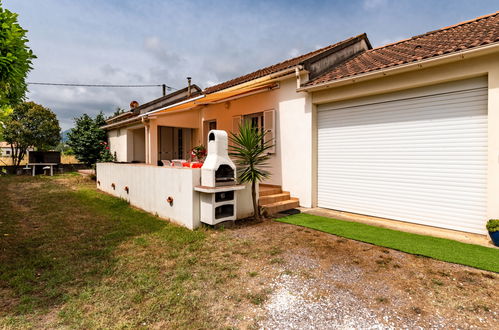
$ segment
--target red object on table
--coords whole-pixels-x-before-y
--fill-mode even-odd
[[[193,168],[201,168],[203,165],[203,163],[197,162],[186,162],[182,163],[183,168],[184,167]]]

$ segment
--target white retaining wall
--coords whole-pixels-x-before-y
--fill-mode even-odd
[[[139,164],[97,163],[97,188],[112,195],[125,199],[132,205],[167,219],[191,229],[197,228],[200,224],[200,199],[199,192],[194,191],[194,187],[201,184],[201,169],[164,167]],[[250,185],[247,188],[236,193],[237,203],[237,219],[248,217],[253,214]],[[173,197],[173,202],[171,206],[167,201],[168,197]],[[127,194],[125,186],[130,190]],[[115,188],[111,187],[114,182]]]

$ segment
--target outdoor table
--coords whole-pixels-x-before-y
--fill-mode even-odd
[[[53,167],[59,165],[56,163],[29,163],[26,165],[31,166],[32,166],[32,176],[35,176],[35,168],[37,165],[40,166],[50,166],[50,176],[53,176]]]

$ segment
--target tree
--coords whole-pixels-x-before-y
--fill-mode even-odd
[[[260,220],[260,215],[256,195],[256,184],[269,177],[270,173],[264,169],[266,167],[269,156],[267,152],[272,147],[274,142],[271,140],[266,141],[265,137],[267,132],[261,131],[253,127],[250,122],[244,122],[239,128],[238,132],[234,133],[230,132],[230,137],[231,145],[229,146],[230,156],[234,157],[238,175],[238,179],[240,183],[251,183],[252,200],[255,218]]]
[[[107,144],[107,135],[105,131],[99,127],[105,125],[105,121],[103,113],[101,112],[94,118],[90,117],[89,115],[85,114],[75,119],[75,127],[70,130],[67,143],[78,160],[90,166],[101,160],[106,161],[111,161],[110,157],[109,147]]]
[[[122,108],[118,106],[112,115],[108,117],[108,119],[111,118],[115,117],[121,114],[125,113],[125,109]]]
[[[0,108],[7,106],[13,106],[19,103],[24,99],[27,89],[27,85],[25,81],[28,73],[32,68],[32,60],[36,57],[27,45],[26,31],[18,24],[17,19],[18,15],[3,8],[2,4],[0,0]]]
[[[51,110],[33,102],[24,102],[14,107],[12,113],[10,113],[5,121],[4,135],[5,141],[12,145],[12,160],[15,167],[19,166],[29,147],[35,148],[41,151],[49,149],[56,146],[60,140],[60,128],[58,120],[56,116]]]
[[[12,112],[12,108],[8,107],[0,107],[0,141],[4,141],[3,132],[3,131],[5,127],[6,121],[8,117]]]

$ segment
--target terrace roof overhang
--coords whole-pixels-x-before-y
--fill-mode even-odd
[[[223,91],[205,95],[202,95],[192,99],[183,101],[165,108],[157,110],[140,115],[140,117],[151,117],[168,114],[175,112],[190,110],[202,106],[221,103],[247,96],[272,90],[279,87],[279,84],[275,82],[271,83],[264,83],[238,89],[235,89],[227,91]]]

